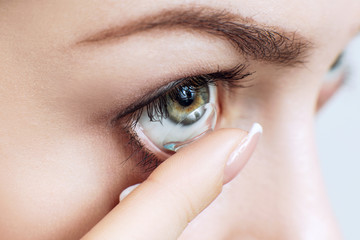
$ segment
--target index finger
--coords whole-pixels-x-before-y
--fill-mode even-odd
[[[188,223],[213,201],[222,190],[222,185],[232,179],[241,169],[250,157],[261,133],[261,127],[246,137],[246,132],[238,129],[225,129],[214,132],[185,148],[168,159],[153,172],[149,178],[145,181],[117,206],[82,239],[176,239],[182,232]]]

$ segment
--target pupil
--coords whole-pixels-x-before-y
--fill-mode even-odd
[[[190,106],[194,101],[196,93],[194,89],[192,87],[184,86],[178,91],[176,98],[176,100],[181,106],[186,107]]]

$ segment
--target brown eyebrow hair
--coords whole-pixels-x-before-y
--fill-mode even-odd
[[[86,44],[124,38],[131,35],[150,30],[157,29],[165,30],[170,29],[182,29],[200,31],[230,41],[233,45],[241,54],[254,60],[289,66],[303,64],[307,54],[308,50],[312,48],[312,43],[295,31],[291,32],[285,31],[278,27],[273,27],[263,26],[257,23],[252,19],[243,17],[224,10],[222,11],[210,8],[197,7],[189,9],[178,9],[166,10],[154,15],[144,17],[127,24],[108,28],[82,40],[77,44]]]

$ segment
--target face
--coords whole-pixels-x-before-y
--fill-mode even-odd
[[[360,3],[355,0],[287,1],[283,0],[169,1],[68,1],[0,1],[0,83],[0,187],[1,191],[0,206],[0,235],[6,239],[76,239],[84,234],[111,210],[118,202],[118,194],[128,186],[143,181],[165,156],[155,147],[151,148],[150,143],[162,138],[169,127],[161,127],[134,140],[135,117],[146,111],[146,105],[156,109],[164,109],[157,100],[164,99],[169,103],[180,103],[167,99],[176,81],[182,89],[199,84],[197,91],[207,91],[216,107],[216,128],[249,128],[255,120],[263,125],[264,134],[254,156],[240,175],[225,187],[214,203],[192,222],[182,235],[184,239],[339,239],[338,231],[326,199],[317,160],[313,132],[313,123],[317,108],[327,97],[324,90],[330,67],[337,57],[360,29]],[[165,111],[173,111],[175,116],[190,112],[180,107],[173,106]],[[147,115],[142,114],[143,131],[150,131],[146,124],[151,122]],[[176,139],[181,130],[172,129]],[[193,123],[185,126],[190,129]]]

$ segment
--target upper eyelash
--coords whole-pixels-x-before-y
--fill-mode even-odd
[[[253,72],[245,72],[247,65],[240,64],[229,70],[223,71],[218,70],[217,72],[184,78],[171,83],[171,89],[154,99],[149,103],[128,115],[126,123],[124,128],[129,130],[134,128],[138,122],[144,110],[146,109],[150,121],[161,121],[161,118],[169,116],[166,107],[166,98],[167,94],[172,100],[181,86],[191,86],[195,88],[200,88],[206,85],[216,85],[220,82],[222,82],[225,88],[229,89],[232,88],[245,88],[251,86],[246,84],[250,82],[243,80],[253,74]]]

